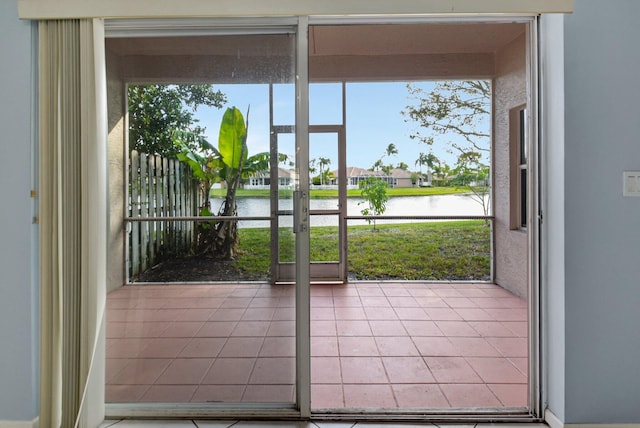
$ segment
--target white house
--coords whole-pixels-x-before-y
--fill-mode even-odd
[[[411,172],[407,170],[396,168],[392,169],[389,174],[388,174],[381,170],[373,171],[358,167],[347,167],[346,169],[348,181],[346,185],[350,188],[358,188],[360,181],[361,181],[369,177],[377,177],[386,182],[389,187],[412,187],[411,176]],[[335,170],[333,173],[334,177],[333,181],[338,180],[339,171]]]
[[[271,180],[270,174],[267,170],[266,172],[260,172],[256,174],[251,176],[248,181],[244,186],[245,189],[269,189]],[[287,188],[291,187],[293,182],[294,172],[292,171],[281,168],[278,168],[278,186],[281,188]]]

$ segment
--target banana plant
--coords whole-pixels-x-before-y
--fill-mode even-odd
[[[239,109],[230,106],[224,113],[220,127],[217,148],[202,138],[197,140],[198,152],[191,150],[188,144],[190,136],[183,133],[175,135],[174,142],[181,150],[177,158],[189,166],[200,183],[203,194],[200,216],[212,216],[209,193],[214,183],[222,183],[226,189],[226,194],[217,216],[237,217],[237,207],[236,192],[243,179],[269,168],[269,153],[264,152],[248,157],[247,140],[248,125]],[[223,220],[215,222],[199,224],[195,254],[230,260],[234,257],[238,238],[236,220]]]
[[[220,181],[221,160],[221,156],[218,150],[208,142],[205,138],[201,137],[194,139],[194,135],[188,132],[180,131],[175,131],[173,134],[174,145],[181,151],[177,154],[177,159],[190,167],[194,177],[199,183],[201,207],[198,213],[202,216],[212,216],[209,196],[213,184]],[[197,147],[197,151],[192,150],[192,147]]]

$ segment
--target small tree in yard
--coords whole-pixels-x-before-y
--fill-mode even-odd
[[[367,206],[360,211],[364,216],[377,216],[383,214],[386,210],[386,203],[389,198],[387,194],[388,183],[377,176],[369,176],[359,182],[358,184],[361,191],[361,195],[365,201],[358,202],[358,205],[367,204]],[[385,150],[382,158],[378,159],[371,170],[376,172],[379,168],[389,176],[394,165],[384,165],[382,160],[385,156],[389,157],[399,153],[394,143],[390,143]],[[366,220],[370,225],[373,221],[373,230],[376,231],[376,225],[375,218]]]
[[[481,155],[476,152],[469,152],[459,155],[455,170],[456,176],[454,183],[457,185],[467,186],[471,192],[471,197],[481,205],[485,216],[489,215],[491,195],[489,184],[490,170],[489,166],[485,164],[481,161]],[[485,225],[490,223],[485,219]]]
[[[361,194],[365,201],[359,202],[358,205],[366,203],[368,207],[362,208],[361,213],[366,216],[377,216],[383,214],[386,209],[386,203],[389,198],[386,191],[387,187],[387,183],[379,178],[374,176],[369,176],[359,182],[359,187],[361,191]],[[375,219],[366,219],[369,224],[373,223],[373,230],[376,230],[376,224]]]
[[[203,202],[200,211],[200,216],[212,216],[209,197],[212,185],[216,182],[222,182],[227,190],[225,198],[217,216],[237,216],[236,192],[241,179],[269,168],[269,153],[260,153],[249,157],[246,143],[248,124],[239,110],[233,107],[227,109],[223,116],[220,128],[217,149],[203,138],[195,139],[200,150],[191,150],[193,137],[187,133],[175,133],[175,144],[181,151],[178,155],[179,160],[188,164],[196,177],[200,180]],[[237,220],[225,220],[217,222],[198,223],[198,236],[195,254],[229,260],[234,257],[238,238],[237,231]]]
[[[469,186],[472,193],[471,197],[482,205],[483,212],[485,216],[489,215],[491,200],[491,195],[489,183],[489,177],[490,171],[489,166],[479,163],[476,169],[476,174],[474,182]],[[488,219],[485,219],[485,225],[489,225]]]

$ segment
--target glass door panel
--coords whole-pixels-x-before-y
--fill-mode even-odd
[[[190,213],[171,213],[171,223],[194,231],[193,245],[221,238],[233,240],[228,258],[214,251],[201,255],[202,266],[214,265],[220,275],[216,282],[189,282],[125,286],[109,294],[106,364],[106,403],[197,403],[211,407],[229,408],[241,403],[249,408],[263,407],[267,402],[271,408],[294,409],[296,401],[296,284],[276,285],[269,283],[272,220],[279,204],[291,212],[291,194],[296,185],[296,172],[294,139],[282,144],[286,161],[270,142],[275,116],[295,120],[295,27],[280,34],[217,34],[214,27],[210,35],[177,37],[139,37],[111,39],[108,43],[113,60],[117,59],[119,79],[131,79],[160,93],[170,91],[178,96],[177,103],[186,109],[207,90],[220,91],[222,97],[216,105],[199,105],[192,110],[191,134],[202,133],[191,141],[185,132],[185,143],[193,153],[192,159],[211,157],[200,165],[214,184],[211,194],[201,195],[200,209]],[[276,228],[280,245],[276,252],[287,252],[288,262],[296,262],[292,215],[283,216]],[[239,112],[234,118],[236,125],[242,119],[246,126],[246,141],[225,138],[222,131],[230,107],[236,107]],[[149,97],[143,99],[143,109],[162,117],[165,105]],[[260,282],[247,282],[241,274],[257,270],[261,272]],[[165,187],[155,185],[152,192],[160,193],[179,180],[172,175]],[[218,233],[222,223],[236,232],[231,234]],[[194,259],[195,247],[179,257]],[[276,207],[271,205],[272,186],[276,186]],[[156,254],[169,254],[161,245],[153,247]],[[200,138],[216,149],[196,145]],[[211,219],[193,221],[194,216],[205,216]],[[169,82],[165,85],[154,85],[158,81]]]
[[[271,245],[273,254],[272,261],[272,283],[290,283],[295,281],[295,262],[296,258],[294,230],[294,203],[293,199],[295,188],[296,170],[291,168],[292,163],[295,159],[295,137],[292,126],[280,126],[276,125],[272,134],[272,152],[276,151],[282,160],[276,167],[279,176],[283,177],[272,183],[272,188],[271,200],[273,213],[272,222],[272,240]]]
[[[341,185],[339,167],[342,163],[344,147],[342,142],[343,126],[316,125],[310,127],[310,153],[309,176],[310,189],[309,210],[310,240],[310,273],[312,282],[346,281],[345,240],[345,212],[340,208],[345,206],[346,192],[343,180]],[[275,214],[272,231],[272,250],[277,256],[272,261],[272,279],[273,283],[292,282],[295,275],[295,266],[293,250],[289,240],[293,232],[291,226],[294,221],[292,190],[284,181],[272,186],[272,202]],[[288,126],[274,126],[276,131],[272,138],[281,154],[293,149],[293,134],[288,133]],[[337,168],[332,170],[332,164]]]
[[[529,55],[535,36],[525,18],[520,22],[513,20],[376,24],[325,23],[310,26],[310,81],[343,81],[346,87],[344,124],[347,128],[350,200],[349,219],[365,224],[349,227],[349,255],[354,274],[367,282],[317,286],[311,290],[311,372],[312,410],[320,413],[377,414],[383,417],[396,413],[425,414],[525,414],[535,388],[535,347],[537,338],[526,337],[531,330],[529,315],[538,313],[535,302],[536,272],[528,271],[527,235],[519,234],[522,251],[512,251],[516,236],[502,221],[468,221],[475,216],[482,216],[485,198],[474,198],[480,191],[490,191],[496,219],[509,218],[508,191],[519,183],[502,180],[492,190],[482,178],[487,165],[495,177],[509,177],[512,129],[507,128],[509,109],[527,102],[527,94],[532,94],[530,68],[535,55]],[[470,260],[487,260],[483,265],[500,273],[500,285],[470,281],[482,269]],[[504,331],[496,338],[496,325],[510,325],[502,311],[517,318],[521,331]],[[511,293],[517,280],[534,298],[530,303]],[[505,306],[497,311],[489,296],[502,296]],[[461,264],[456,265],[451,248],[459,248]],[[435,203],[446,205],[447,213],[437,213]],[[459,208],[458,202],[470,203],[471,212]],[[383,210],[380,196],[390,197]],[[379,223],[366,224],[372,213]],[[472,267],[463,275],[456,266]],[[310,150],[314,158],[315,143],[312,134]],[[407,276],[414,270],[420,274],[415,280]],[[469,194],[456,194],[463,185]],[[502,344],[513,345],[507,352]],[[478,226],[478,234],[468,233]]]
[[[309,175],[310,189],[310,228],[311,240],[310,244],[311,278],[313,282],[332,281],[342,282],[346,280],[345,247],[345,236],[344,231],[345,219],[344,205],[345,193],[343,165],[344,151],[344,143],[341,139],[343,127],[327,125],[311,125],[309,139],[310,161]]]

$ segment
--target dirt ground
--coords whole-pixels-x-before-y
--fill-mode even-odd
[[[241,281],[270,280],[266,274],[262,276],[249,275],[245,272],[240,270],[235,267],[233,261],[218,260],[211,258],[194,256],[175,259],[170,259],[155,266],[144,273],[133,279],[133,282],[190,282]]]

